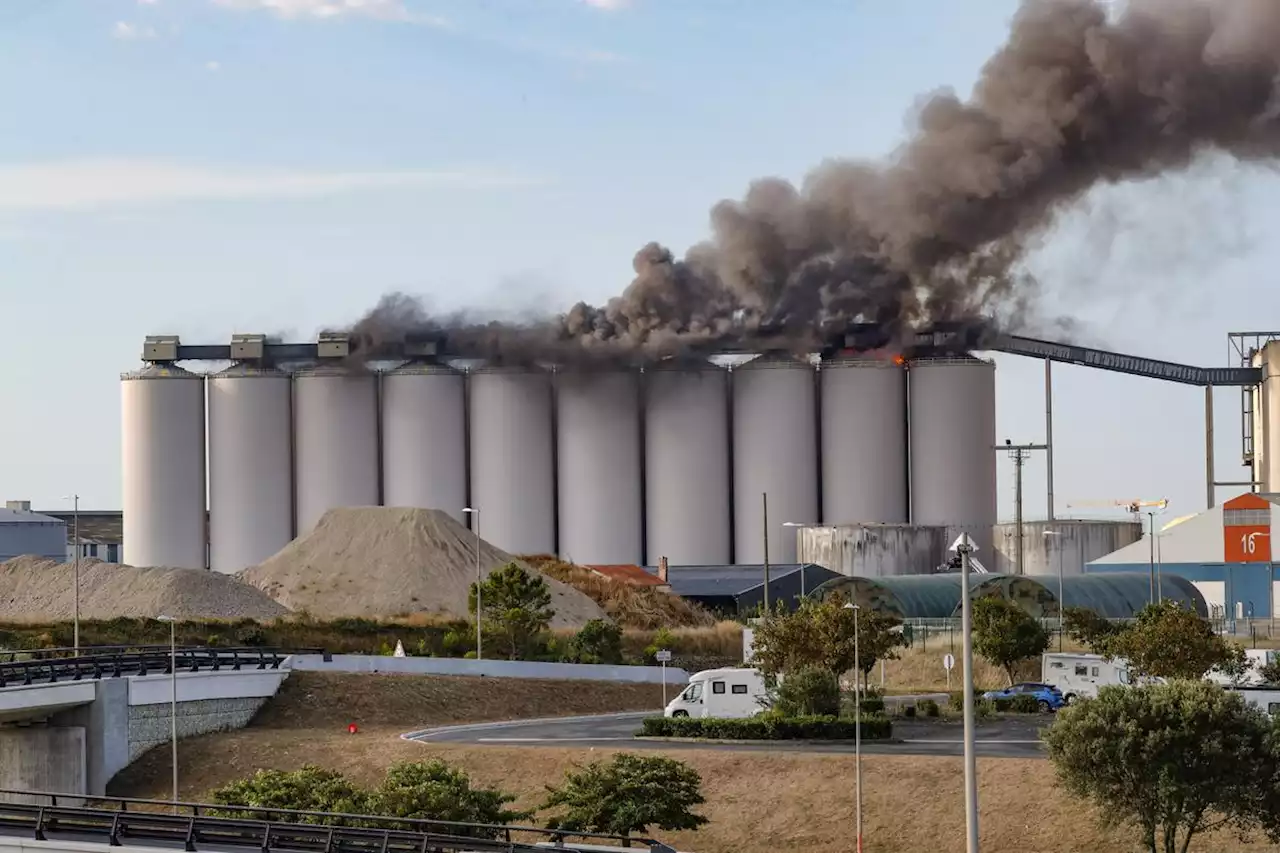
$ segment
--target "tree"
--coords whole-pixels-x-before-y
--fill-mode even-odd
[[[1280,685],[1280,655],[1257,667],[1257,673],[1265,684],[1272,685]]]
[[[547,822],[550,829],[611,834],[625,837],[624,846],[629,846],[631,833],[645,833],[650,826],[667,831],[695,830],[709,822],[706,818],[693,812],[693,808],[704,803],[699,774],[686,764],[672,758],[619,753],[607,762],[595,762],[568,772],[563,785],[551,789],[542,809],[559,811]]]
[[[527,655],[536,640],[545,632],[554,612],[551,608],[551,594],[543,578],[526,570],[522,565],[514,561],[491,573],[484,579],[481,591],[482,620],[487,634],[496,637],[511,659],[515,660]],[[469,594],[469,611],[474,615],[476,611],[476,585],[472,583]]]
[[[818,668],[804,668],[788,674],[771,694],[772,708],[786,717],[818,715],[840,716],[840,688],[837,676],[829,670]]]
[[[897,658],[896,649],[907,643],[897,629],[901,622],[892,616],[864,608],[858,611],[844,608],[844,598],[834,595],[825,601],[804,600],[795,611],[775,613],[755,628],[753,643],[753,664],[763,672],[770,675],[789,673],[808,668],[821,668],[839,676],[854,669],[855,647],[855,615],[857,624],[857,654],[864,679],[879,660]]]
[[[1026,660],[1042,655],[1049,646],[1050,640],[1048,633],[1038,621],[1014,603],[998,598],[987,597],[974,600],[972,614],[973,645],[975,650],[993,664],[1004,669],[1011,686],[1016,680],[1016,671],[1019,664]]]
[[[252,776],[225,785],[213,791],[212,802],[219,805],[251,807],[257,809],[276,809],[361,815],[369,814],[371,810],[369,793],[339,773],[308,764],[295,771],[259,770]],[[219,815],[234,818],[351,825],[359,822],[337,820],[332,818],[288,816],[271,812],[267,813],[233,809],[219,810]]]
[[[1123,658],[1137,675],[1163,678],[1200,679],[1213,668],[1228,663],[1231,653],[1230,644],[1215,633],[1209,622],[1173,599],[1145,606],[1137,615],[1135,621],[1106,642],[1106,656]]]
[[[1226,659],[1217,666],[1217,670],[1228,679],[1232,686],[1238,687],[1244,684],[1254,667],[1253,661],[1249,658],[1243,646],[1235,643],[1226,643]]]
[[[516,800],[515,796],[496,789],[475,788],[466,774],[439,759],[423,762],[404,762],[391,766],[381,784],[371,795],[372,811],[378,815],[403,818],[497,825],[502,825],[531,817],[532,812],[507,809],[506,805]],[[498,829],[470,829],[452,827],[448,832],[469,837],[495,838],[500,834]]]
[[[623,663],[622,630],[617,624],[602,619],[592,619],[582,626],[570,641],[565,660],[576,663],[605,664],[619,664]]]
[[[1069,607],[1062,610],[1063,629],[1069,637],[1085,646],[1095,653],[1103,654],[1108,640],[1122,629],[1118,624],[1085,607]]]
[[[1226,826],[1243,832],[1260,827],[1273,831],[1277,763],[1271,724],[1264,713],[1248,705],[1241,696],[1204,681],[1179,681],[1144,688],[1102,687],[1097,699],[1085,700],[1062,711],[1043,736],[1060,782],[1074,795],[1094,801],[1105,824],[1137,826],[1147,851],[1169,853],[1188,850],[1194,836]]]

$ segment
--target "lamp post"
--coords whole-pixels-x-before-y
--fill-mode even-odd
[[[1047,538],[1052,537],[1058,537],[1057,551],[1058,598],[1059,610],[1059,624],[1058,628],[1059,652],[1063,652],[1064,616],[1064,611],[1066,607],[1064,589],[1063,552],[1062,536],[1061,532],[1045,530],[1042,535]]]
[[[852,610],[854,615],[854,660],[855,682],[855,795],[856,849],[857,853],[862,853],[862,779],[861,756],[861,708],[860,691],[861,677],[859,647],[859,606],[848,602],[843,608]]]
[[[807,594],[804,564],[800,564],[800,595],[803,599]],[[789,528],[802,528],[808,526],[806,523],[796,522],[784,522],[782,526]]]
[[[73,563],[74,586],[73,595],[73,641],[74,653],[78,658],[80,647],[80,563],[81,545],[78,532],[78,515],[79,497],[77,493],[63,498],[73,502],[73,526],[72,539],[74,544]]]
[[[470,516],[475,537],[476,603],[476,659],[482,661],[482,588],[480,521],[480,512],[478,508],[466,507],[461,512]]]
[[[179,792],[178,736],[177,727],[177,678],[176,655],[176,617],[162,615],[158,617],[158,621],[169,623],[170,629],[170,675],[171,697],[171,751],[172,773],[172,800],[174,813],[178,812]]]
[[[769,553],[767,492],[762,494],[762,525],[763,549],[763,617],[767,620],[770,614],[770,576]]]
[[[975,708],[973,674],[972,611],[971,592],[969,585],[970,557],[977,548],[967,534],[960,534],[951,547],[961,558],[961,587],[964,684],[964,728],[963,741],[964,763],[964,789],[966,805],[966,853],[978,853],[979,845],[976,776],[975,732],[974,713]]]

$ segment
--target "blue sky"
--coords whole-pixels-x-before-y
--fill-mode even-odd
[[[120,504],[118,372],[135,367],[144,335],[173,331],[192,341],[224,341],[236,330],[308,336],[324,325],[350,322],[390,289],[423,294],[438,308],[540,309],[609,297],[628,283],[634,250],[654,238],[680,251],[705,236],[709,206],[766,174],[798,180],[826,156],[883,156],[907,134],[912,104],[938,86],[968,91],[986,57],[1002,42],[1017,0],[807,0],[803,3],[693,0],[2,0],[0,14],[0,305],[9,353],[0,374],[0,492],[51,509],[76,490],[86,506],[113,508]],[[1034,263],[1054,309],[1085,321],[1097,342],[1150,356],[1225,365],[1227,331],[1277,325],[1279,250],[1265,239],[1278,227],[1275,177],[1212,164],[1154,184],[1106,190],[1066,217]],[[1170,498],[1179,515],[1203,507],[1202,397],[1199,390],[1062,367],[1055,374],[1059,512],[1075,499]],[[1041,363],[1000,358],[999,434],[1019,442],[1043,439]],[[1219,476],[1238,476],[1239,393],[1217,395]],[[1042,459],[1027,466],[1028,515],[1044,515]],[[1011,516],[1012,468],[1001,463],[1002,513]]]

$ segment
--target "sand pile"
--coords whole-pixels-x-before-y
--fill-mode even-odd
[[[139,568],[82,558],[80,565],[80,609],[82,619],[99,619],[169,615],[181,618],[242,618],[265,619],[286,615],[288,610],[260,591],[229,576],[205,570],[168,568]],[[74,566],[33,557],[19,557],[0,564],[0,620],[37,621],[70,619],[74,612]]]
[[[306,612],[319,619],[346,616],[385,617],[425,612],[465,617],[468,613],[468,590],[476,575],[476,539],[468,528],[441,510],[367,507],[329,510],[311,532],[300,537],[264,563],[244,570],[237,576],[292,610]],[[577,627],[594,618],[607,618],[603,610],[588,597],[564,583],[543,575],[552,595],[553,627]],[[480,561],[484,575],[516,558],[481,540]]]

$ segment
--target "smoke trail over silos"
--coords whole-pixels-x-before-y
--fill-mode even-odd
[[[1098,184],[1146,178],[1187,167],[1199,153],[1216,148],[1242,161],[1272,160],[1280,151],[1280,0],[1133,0],[1113,19],[1098,0],[1024,0],[1004,46],[987,62],[969,99],[936,93],[920,107],[917,132],[884,162],[829,161],[814,170],[799,188],[775,177],[756,181],[741,201],[722,201],[711,209],[711,237],[679,259],[656,242],[644,246],[634,258],[635,279],[603,307],[580,303],[556,318],[529,324],[478,323],[463,317],[429,318],[413,300],[397,295],[387,298],[353,329],[366,353],[409,332],[447,331],[452,346],[478,356],[511,359],[654,358],[711,345],[771,338],[804,347],[820,339],[822,329],[851,322],[879,322],[895,327],[988,317],[1011,324],[1035,301],[1035,284],[1020,268],[1027,253],[1058,213]]]

